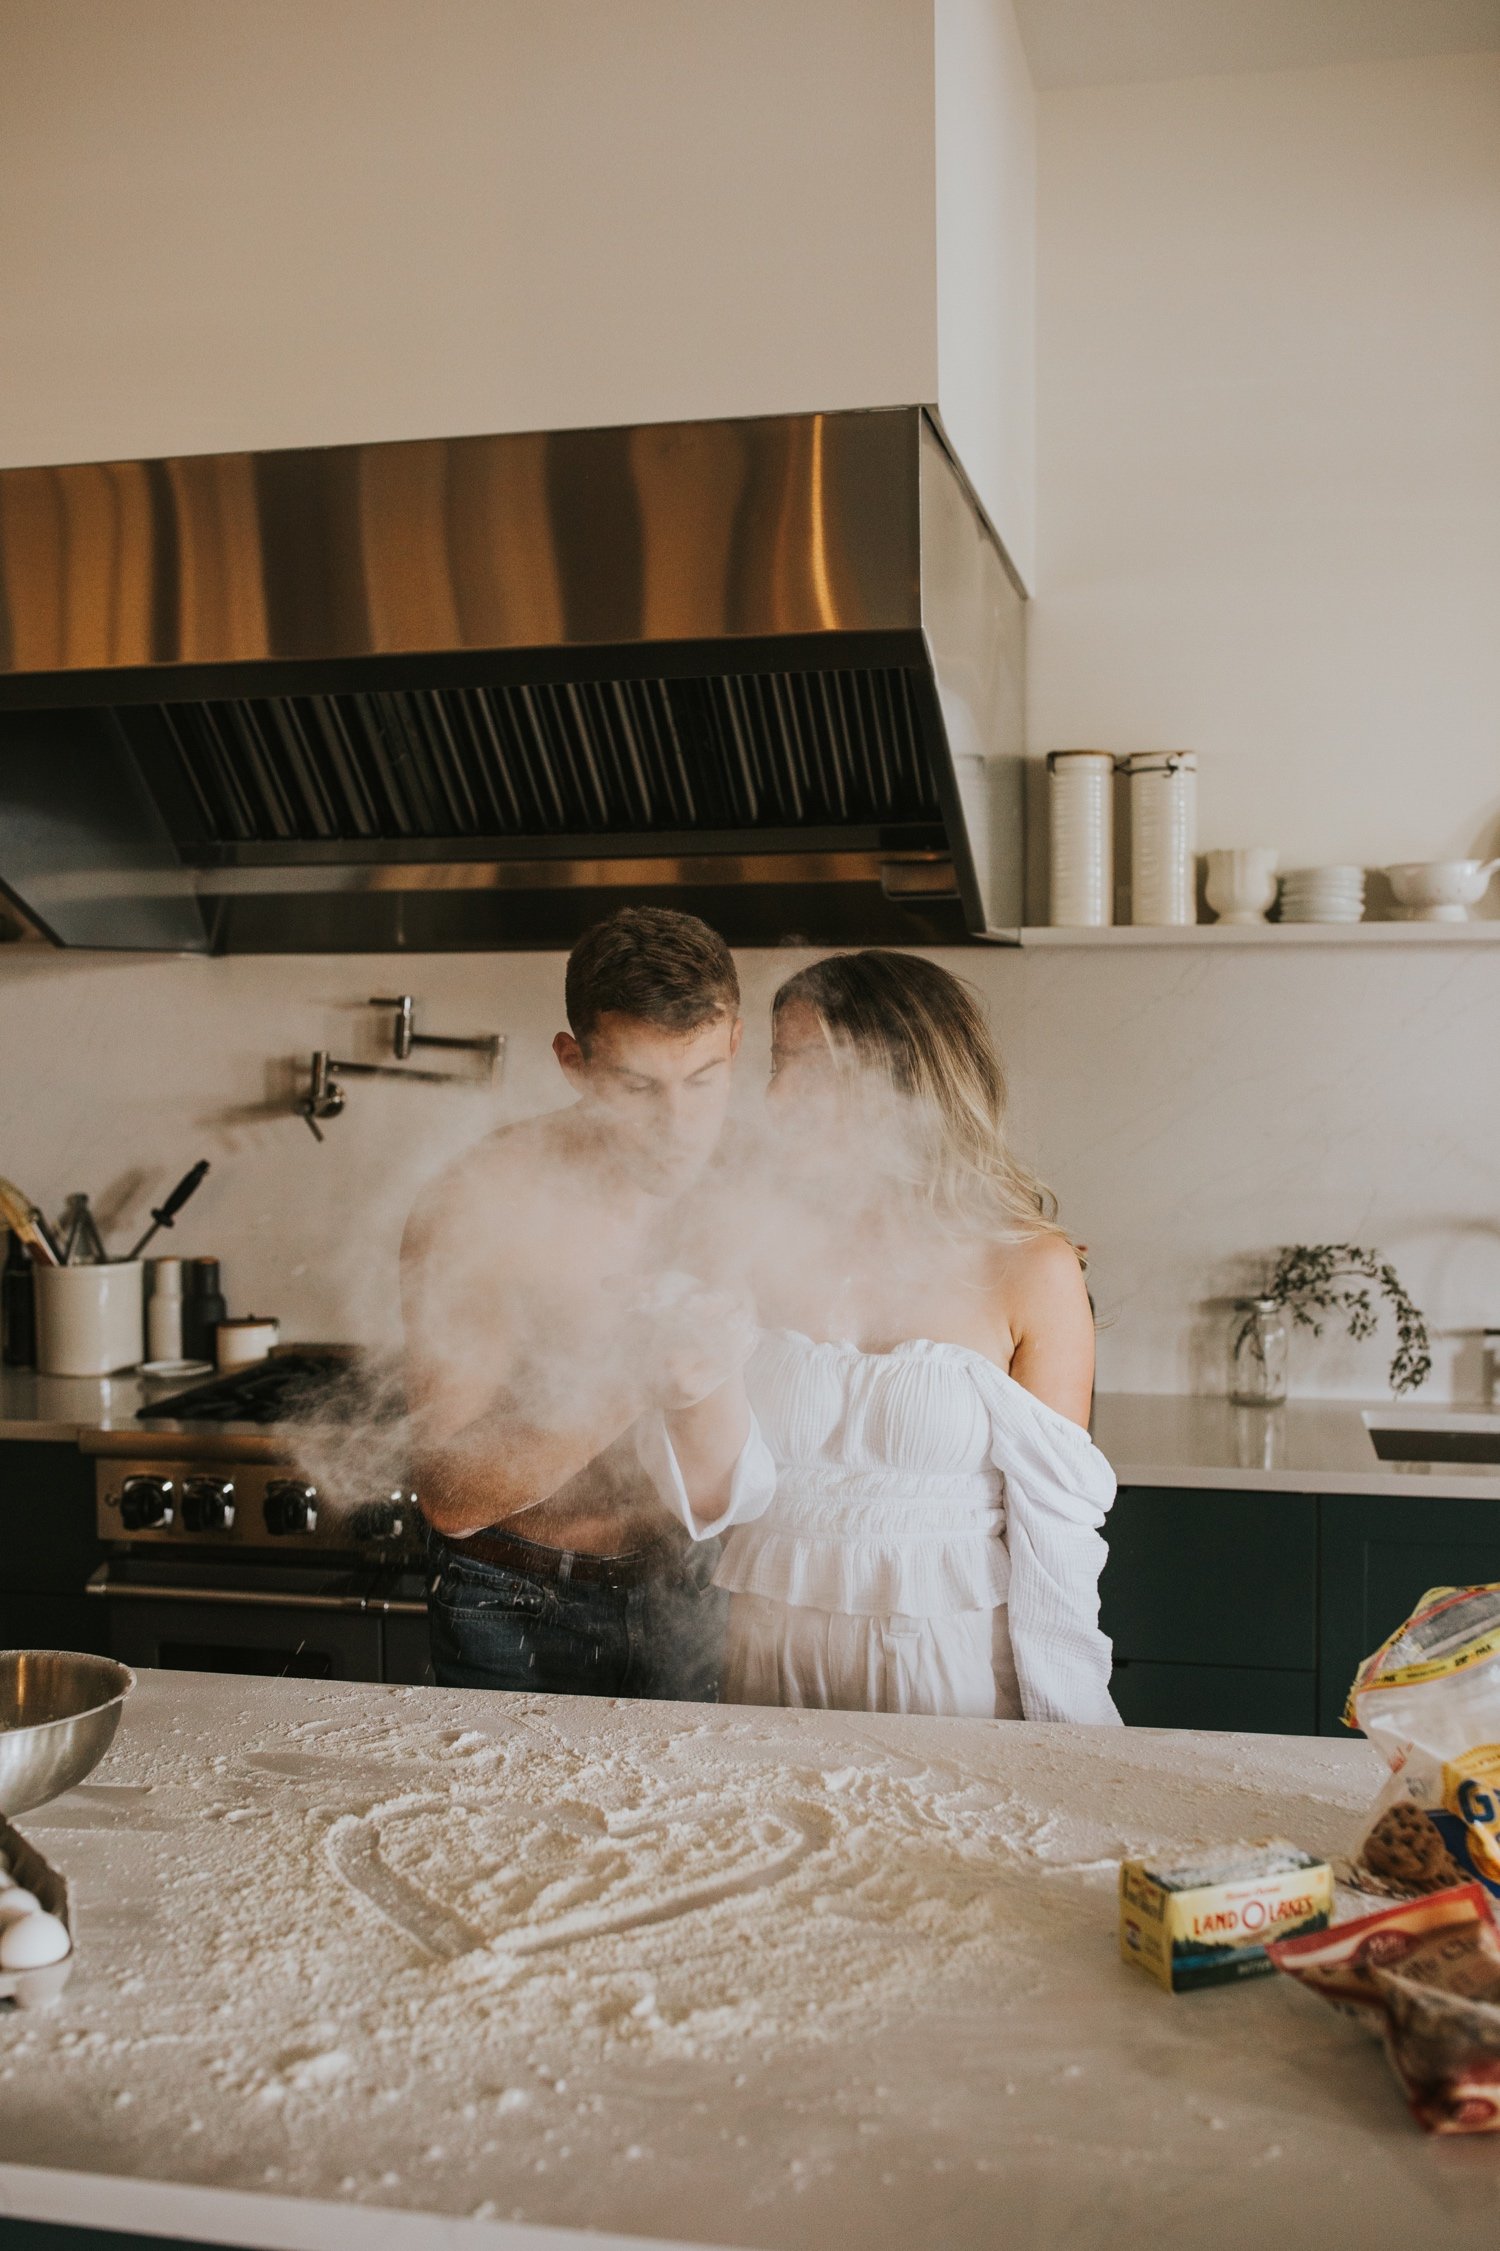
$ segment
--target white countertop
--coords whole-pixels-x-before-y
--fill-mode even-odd
[[[1093,1432],[1124,1486],[1178,1485],[1202,1488],[1500,1499],[1500,1469],[1481,1466],[1381,1463],[1360,1416],[1368,1409],[1390,1414],[1392,1401],[1296,1400],[1273,1410],[1238,1407],[1223,1398],[1188,1395],[1100,1393],[1095,1402]],[[143,1453],[150,1449],[150,1429],[136,1421],[138,1407],[174,1387],[149,1384],[134,1373],[100,1380],[50,1377],[5,1368],[0,1371],[0,1438],[75,1442],[84,1431],[128,1429],[141,1433]],[[1415,1420],[1449,1411],[1414,1402],[1408,1410]],[[213,1426],[159,1425],[207,1433]]]
[[[153,1386],[134,1372],[103,1378],[77,1378],[39,1375],[33,1370],[0,1367],[0,1440],[75,1441],[85,1429],[129,1426],[152,1391],[164,1392],[167,1387]]]
[[[57,2011],[0,2018],[0,2212],[272,2245],[414,2244],[413,2216],[442,2216],[424,2243],[519,2244],[554,2226],[668,2243],[891,2251],[1192,2251],[1393,2242],[1493,2245],[1496,2146],[1428,2139],[1410,2122],[1377,2045],[1279,1978],[1172,1998],[1115,1955],[1115,1863],[1121,1852],[1280,1833],[1322,1852],[1348,1850],[1381,1772],[1365,1744],[609,1702],[144,1673],[111,1756],[87,1785],[21,1823],[76,1887],[79,1966]]]
[[[1379,1460],[1361,1416],[1367,1411],[1421,1421],[1462,1411],[1411,1402],[1295,1399],[1278,1408],[1241,1407],[1221,1397],[1163,1394],[1099,1394],[1092,1423],[1095,1439],[1112,1463],[1122,1486],[1186,1486],[1195,1488],[1408,1497],[1462,1497],[1500,1499],[1500,1467],[1455,1464],[1396,1463]]]

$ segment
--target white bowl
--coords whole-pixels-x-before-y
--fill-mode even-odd
[[[1211,850],[1206,855],[1206,897],[1221,924],[1230,926],[1262,923],[1277,895],[1275,847]]]
[[[1383,869],[1397,903],[1406,909],[1410,920],[1467,921],[1469,907],[1481,898],[1500,859],[1481,861],[1469,859],[1429,863],[1405,863]]]

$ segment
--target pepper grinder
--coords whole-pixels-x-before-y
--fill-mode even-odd
[[[217,1258],[201,1257],[186,1261],[183,1282],[181,1327],[183,1356],[191,1360],[215,1362],[217,1325],[226,1318],[227,1306],[221,1287],[220,1262]]]

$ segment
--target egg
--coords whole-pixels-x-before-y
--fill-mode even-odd
[[[0,1930],[0,1970],[11,1972],[43,1967],[63,1960],[72,1948],[66,1925],[57,1917],[42,1910],[8,1922]]]
[[[0,1929],[7,1927],[11,1922],[32,1916],[42,1911],[40,1901],[33,1893],[19,1886],[12,1886],[0,1894]]]

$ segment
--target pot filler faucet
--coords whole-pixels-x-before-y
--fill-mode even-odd
[[[343,1113],[347,1097],[341,1080],[348,1076],[388,1076],[426,1084],[461,1083],[491,1083],[503,1068],[507,1035],[491,1034],[468,1037],[420,1033],[415,1029],[413,995],[371,998],[370,1007],[393,1010],[392,1051],[396,1060],[389,1063],[335,1059],[327,1049],[312,1052],[310,1087],[295,1107],[318,1141],[324,1140],[321,1125]],[[407,1060],[418,1046],[477,1054],[487,1065],[481,1081],[463,1073],[410,1067]]]

